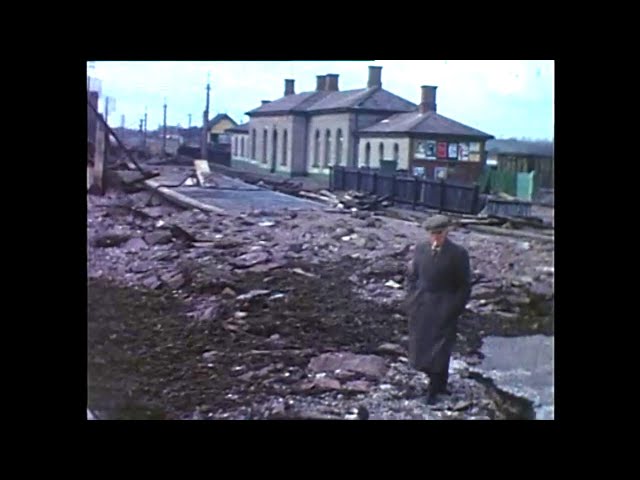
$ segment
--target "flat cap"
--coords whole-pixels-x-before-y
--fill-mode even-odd
[[[428,231],[436,230],[440,230],[450,226],[450,221],[448,217],[444,215],[434,215],[426,220],[424,223],[424,228]]]

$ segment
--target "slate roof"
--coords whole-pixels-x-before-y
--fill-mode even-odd
[[[304,113],[317,113],[340,109],[356,109],[396,112],[405,112],[415,109],[417,105],[381,88],[365,88],[361,89],[342,91],[325,91],[305,92],[294,95],[288,95],[263,105],[247,113],[248,115],[257,114],[274,114],[299,112]]]
[[[422,114],[418,111],[414,111],[409,113],[404,113],[393,115],[367,128],[360,130],[360,133],[368,134],[383,133],[404,133],[421,134],[452,135],[488,139],[494,138],[493,136],[448,118],[438,113],[432,111]]]

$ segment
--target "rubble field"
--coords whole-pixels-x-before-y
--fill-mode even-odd
[[[111,191],[102,197],[88,196],[88,406],[99,419],[344,419],[353,408],[364,407],[370,419],[483,419],[530,418],[532,408],[526,401],[500,391],[470,369],[482,360],[481,345],[483,336],[553,335],[553,243],[482,234],[460,228],[451,233],[452,239],[470,249],[474,283],[472,297],[462,317],[451,368],[450,393],[439,405],[428,407],[422,402],[428,379],[407,365],[407,320],[402,307],[404,278],[412,246],[426,234],[415,224],[370,212],[332,213],[321,211],[257,210],[231,215],[179,209],[144,191],[131,194]]]

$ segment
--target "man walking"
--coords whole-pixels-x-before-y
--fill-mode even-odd
[[[450,221],[445,215],[436,215],[425,221],[425,228],[429,234],[428,240],[417,244],[415,250],[413,259],[409,266],[407,286],[407,303],[409,319],[409,360],[412,367],[428,374],[430,380],[427,395],[427,404],[437,403],[438,395],[447,393],[448,372],[451,354],[456,337],[458,316],[463,312],[471,291],[469,257],[467,251],[447,238]]]

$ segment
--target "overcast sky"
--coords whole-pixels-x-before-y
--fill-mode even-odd
[[[500,138],[523,137],[538,139],[552,139],[554,126],[554,64],[552,60],[542,61],[479,61],[377,60],[373,61],[209,62],[163,62],[101,61],[88,63],[88,73],[101,81],[100,111],[104,111],[104,96],[116,98],[115,112],[109,111],[109,124],[120,127],[123,114],[127,128],[137,128],[147,107],[149,131],[157,128],[163,121],[162,103],[167,99],[167,124],[187,127],[192,113],[192,127],[201,125],[206,96],[205,91],[208,73],[211,80],[211,95],[210,118],[219,113],[226,113],[239,123],[249,121],[246,112],[260,105],[261,100],[274,100],[283,96],[285,78],[295,79],[295,93],[316,90],[316,75],[331,73],[339,74],[339,90],[366,88],[369,65],[382,66],[382,84],[385,89],[417,104],[420,100],[420,85],[437,85],[437,111],[445,116]]]

